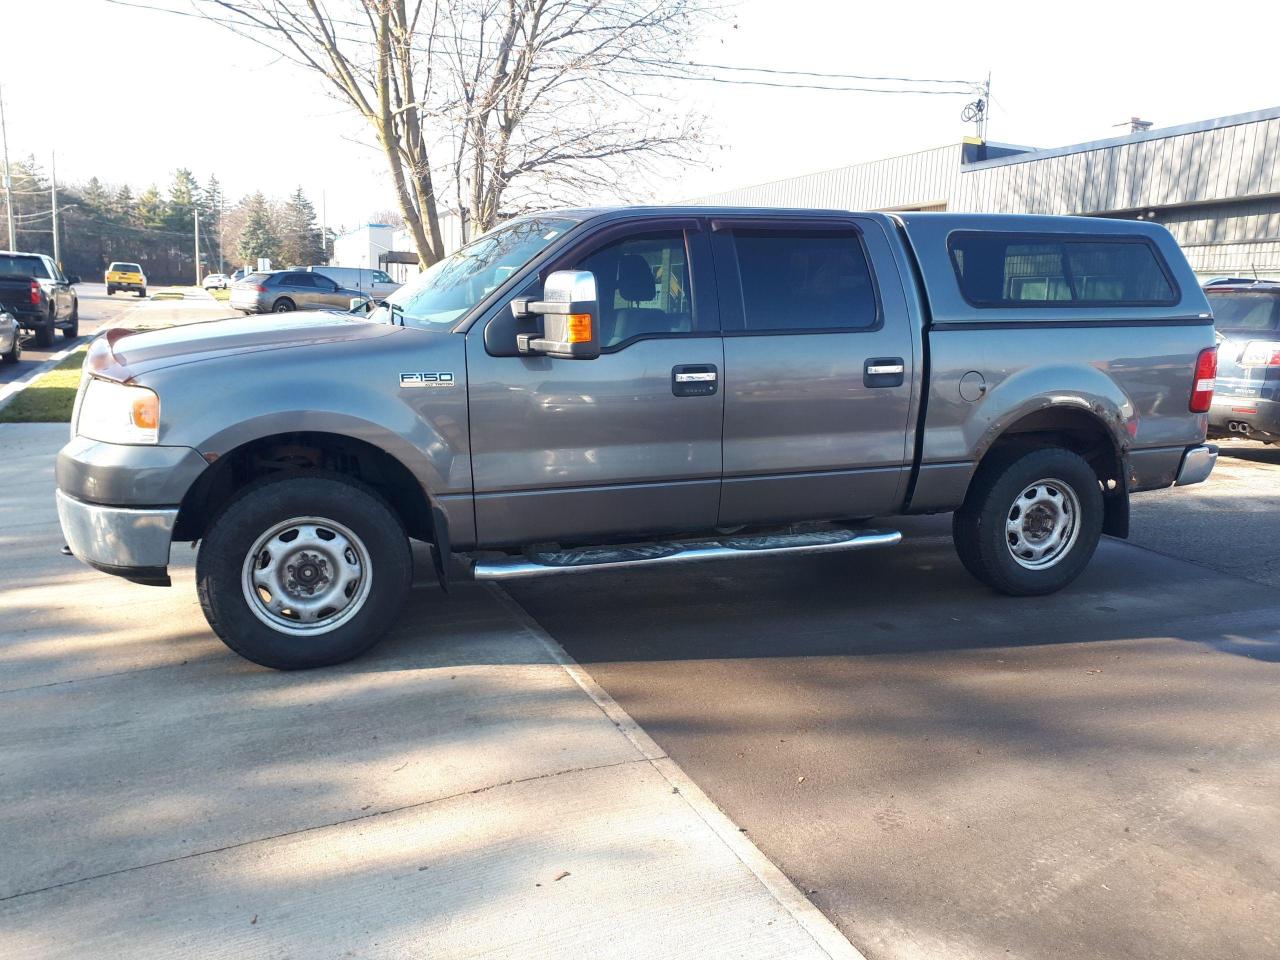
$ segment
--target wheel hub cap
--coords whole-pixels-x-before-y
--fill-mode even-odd
[[[1058,563],[1070,550],[1078,536],[1080,507],[1078,497],[1070,485],[1055,479],[1045,479],[1029,485],[1015,499],[1007,515],[1006,540],[1011,556],[1020,565],[1029,569],[1043,569]]]
[[[368,552],[360,538],[343,525],[323,518],[301,517],[276,524],[255,541],[244,562],[242,583],[246,600],[256,616],[277,631],[298,635],[326,633],[344,624],[361,609],[369,593],[371,569]]]

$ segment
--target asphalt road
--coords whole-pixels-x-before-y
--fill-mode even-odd
[[[980,958],[1272,958],[1280,954],[1280,711],[1280,606],[1273,592],[1280,556],[1280,455],[1254,445],[1236,443],[1209,484],[1135,499],[1133,541],[1105,541],[1087,573],[1063,594],[1043,599],[1004,599],[971,581],[953,555],[947,518],[912,519],[904,546],[882,552],[609,574],[513,585],[510,592],[872,960]]]
[[[81,283],[76,286],[80,309],[79,333],[82,340],[87,339],[103,324],[116,318],[142,301],[133,295],[120,293],[108,298],[103,284]],[[0,385],[22,377],[49,358],[69,345],[60,332],[55,337],[53,346],[47,349],[36,347],[33,336],[27,333],[24,340],[21,363],[0,365]]]

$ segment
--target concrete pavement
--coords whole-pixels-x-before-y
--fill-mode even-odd
[[[823,910],[870,960],[1061,960],[1181,960],[1192,957],[1270,960],[1280,954],[1280,628],[1280,603],[1272,590],[1201,565],[1229,552],[1235,531],[1255,524],[1276,551],[1280,519],[1256,508],[1235,468],[1214,483],[1171,493],[1158,504],[1139,504],[1140,536],[1188,529],[1183,548],[1197,564],[1108,539],[1079,582],[1054,597],[1017,599],[998,596],[971,580],[954,556],[947,517],[909,519],[902,548],[881,552],[593,575],[577,581],[571,596],[549,581],[512,584],[510,592]]]
[[[110,957],[743,957],[856,957],[846,941],[607,699],[501,596],[472,584],[445,596],[427,579],[416,585],[409,613],[380,648],[353,665],[295,675],[262,670],[232,655],[208,631],[194,599],[190,553],[181,548],[172,589],[141,587],[95,573],[56,551],[61,541],[52,502],[52,456],[65,437],[65,425],[0,425],[0,864],[0,955],[9,958]]]

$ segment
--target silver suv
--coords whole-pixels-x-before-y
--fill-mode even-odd
[[[352,300],[364,298],[360,291],[342,286],[331,278],[315,273],[303,271],[282,271],[271,273],[253,273],[231,286],[231,307],[246,313],[279,313],[313,309],[349,309]]]

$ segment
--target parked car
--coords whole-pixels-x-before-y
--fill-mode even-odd
[[[225,289],[229,286],[230,282],[226,275],[218,273],[214,273],[206,276],[202,282],[202,287],[207,290],[210,289]]]
[[[171,543],[198,540],[196,587],[209,624],[233,650],[267,667],[296,668],[343,662],[370,647],[400,614],[413,575],[409,538],[432,542],[442,583],[456,551],[477,580],[499,580],[694,561],[851,550],[897,544],[899,532],[868,527],[868,518],[951,511],[958,557],[978,580],[1007,595],[1039,595],[1066,587],[1086,566],[1102,533],[1127,536],[1130,493],[1206,480],[1217,453],[1203,442],[1214,383],[1214,334],[1207,301],[1175,240],[1159,224],[1090,218],[698,208],[571,211],[514,219],[433,266],[369,313],[230,320],[152,332],[110,331],[90,348],[69,442],[57,457],[58,509],[71,552],[95,567],[144,583],[167,584]]]
[[[297,310],[330,309],[348,310],[352,301],[363,296],[358,290],[345,288],[327,277],[304,271],[281,271],[272,273],[255,273],[232,285],[230,303],[232,307],[246,313],[282,313]]]
[[[42,254],[0,251],[0,309],[12,314],[22,328],[33,332],[38,347],[52,346],[55,330],[61,330],[66,339],[75,339],[78,335],[78,299],[73,285],[80,282],[79,276],[67,276],[52,258]]]
[[[0,361],[7,364],[20,362],[22,350],[21,330],[17,320],[8,311],[0,311]]]
[[[112,295],[118,290],[135,292],[140,297],[146,297],[147,280],[139,264],[124,262],[114,262],[109,265],[104,277],[108,296]]]
[[[345,287],[359,291],[367,299],[383,299],[402,286],[384,271],[376,269],[329,266],[308,266],[306,270],[324,275]]]
[[[1280,281],[1241,280],[1208,284],[1205,289],[1220,340],[1218,373],[1215,397],[1210,413],[1209,432],[1213,437],[1242,437],[1271,444],[1280,442]]]

